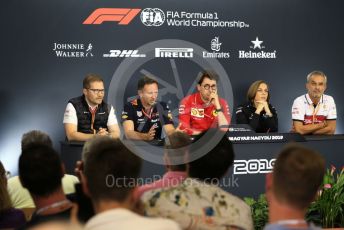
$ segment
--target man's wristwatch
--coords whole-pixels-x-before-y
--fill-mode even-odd
[[[215,109],[216,112],[219,113],[217,112],[222,112],[223,111],[221,107],[220,109]]]

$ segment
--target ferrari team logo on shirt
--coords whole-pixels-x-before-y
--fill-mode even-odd
[[[204,109],[202,108],[191,108],[191,115],[195,117],[202,118],[204,118]]]

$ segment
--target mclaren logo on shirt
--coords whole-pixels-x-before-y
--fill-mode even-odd
[[[128,115],[128,113],[123,111],[122,114],[122,119],[127,119],[128,117],[127,113]]]
[[[196,108],[191,108],[191,115],[195,117],[202,118],[204,118],[204,109]]]

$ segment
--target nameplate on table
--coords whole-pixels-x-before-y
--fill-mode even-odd
[[[233,142],[234,143],[264,143],[289,142],[293,141],[296,142],[302,142],[306,141],[305,138],[301,135],[297,133],[271,133],[265,134],[242,132],[228,132],[227,135],[229,140]]]

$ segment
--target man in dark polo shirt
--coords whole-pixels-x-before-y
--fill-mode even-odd
[[[153,79],[149,78],[145,76],[139,80],[138,85],[138,92],[139,98],[133,100],[125,104],[124,109],[122,113],[122,118],[124,133],[127,139],[140,140],[149,141],[155,139],[161,139],[162,127],[168,136],[170,134],[174,131],[174,127],[172,119],[172,115],[167,104],[163,102],[157,102],[158,90],[158,83]]]
[[[85,141],[91,138],[95,135],[109,136],[114,138],[118,138],[120,133],[114,110],[114,108],[103,101],[105,93],[104,84],[102,78],[95,74],[88,74],[83,81],[83,95],[75,98],[70,99],[65,110],[63,122],[65,127],[66,134],[68,141]]]

